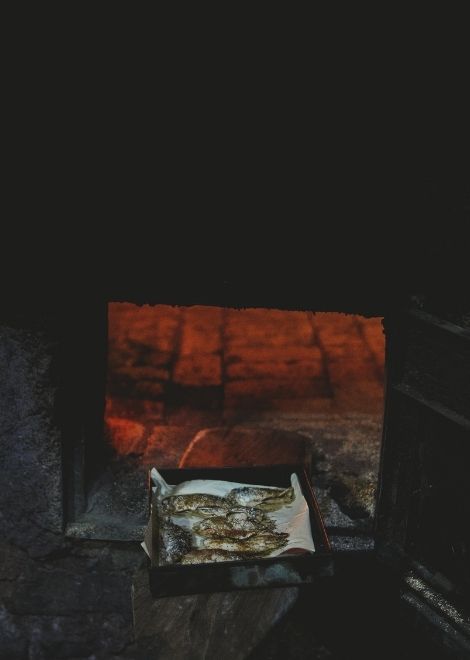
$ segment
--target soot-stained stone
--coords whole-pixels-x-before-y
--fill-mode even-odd
[[[149,591],[148,576],[145,570],[140,569],[136,576],[133,589],[133,600],[136,642],[135,657],[157,657],[161,660],[171,660],[175,658],[223,658],[227,660],[241,660],[248,658],[257,645],[278,623],[292,607],[298,598],[299,588],[293,587],[239,591],[153,599]],[[146,649],[148,656],[141,655]]]
[[[2,513],[0,519],[0,529],[4,540],[11,540],[19,545],[28,547],[30,554],[46,554],[60,539],[62,528],[62,482],[61,437],[56,415],[58,383],[55,374],[55,363],[58,347],[54,339],[43,329],[31,330],[1,326],[0,331],[0,407],[0,462],[3,468],[0,474],[0,491],[2,499]]]
[[[119,544],[67,541],[55,555],[47,560],[30,558],[26,552],[11,545],[0,544],[0,656],[7,658],[86,658],[93,655],[97,658],[119,657],[120,651],[132,641],[131,585],[134,573],[143,560],[143,553],[138,544]]]

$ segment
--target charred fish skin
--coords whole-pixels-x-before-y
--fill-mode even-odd
[[[179,563],[185,565],[229,561],[239,561],[244,559],[243,555],[237,553],[224,550],[216,550],[201,548],[203,549],[194,549],[184,555]]]
[[[204,520],[193,527],[193,531],[200,536],[221,538],[240,539],[244,539],[256,534],[257,530],[255,526],[232,526],[225,516],[215,516]]]
[[[204,548],[216,550],[223,550],[231,552],[240,553],[246,555],[259,555],[268,554],[277,549],[284,547],[287,543],[288,534],[282,533],[268,533],[266,534],[257,534],[246,539],[242,540],[236,540],[216,538],[208,538],[204,540]]]
[[[180,495],[166,497],[162,501],[162,510],[165,515],[182,515],[191,513],[203,517],[209,515],[219,515],[225,512],[228,506],[225,498],[209,494],[199,493],[194,494]]]
[[[249,531],[266,532],[275,530],[276,522],[270,518],[262,511],[252,508],[246,509],[235,509],[228,512],[226,518],[231,527],[243,529]]]
[[[262,511],[254,507],[236,507],[230,509],[227,514],[227,517],[233,525],[240,523],[239,522],[248,521],[259,526],[259,528],[266,529],[274,529],[275,525],[275,521],[270,518]]]
[[[233,539],[245,539],[258,533],[263,532],[274,531],[275,527],[275,522],[271,520],[262,512],[258,512],[260,515],[253,516],[249,511],[237,510],[232,512],[228,512],[226,516],[215,516],[204,520],[193,527],[193,531],[200,536]]]
[[[248,486],[230,490],[227,499],[231,507],[237,506],[254,507],[267,511],[273,511],[293,502],[294,498],[294,492],[292,487],[286,488],[275,488]]]
[[[191,512],[194,516],[205,518],[209,518],[217,516],[225,516],[227,511],[225,508],[217,506],[212,507],[200,507],[195,510]]]
[[[160,542],[160,550],[159,555],[160,563],[165,564],[170,564],[178,562],[182,556],[188,553],[191,549],[192,543],[191,534],[180,526],[174,523],[168,518],[162,518],[160,524],[159,534]]]

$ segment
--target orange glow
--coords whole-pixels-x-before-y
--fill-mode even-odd
[[[111,443],[121,454],[149,452],[152,445],[166,448],[175,464],[180,460],[188,443],[200,429],[283,415],[305,416],[329,413],[380,410],[383,399],[384,338],[380,319],[334,313],[295,312],[261,309],[238,310],[207,307],[138,306],[126,303],[110,303],[109,308],[109,353],[106,416],[107,431]]]

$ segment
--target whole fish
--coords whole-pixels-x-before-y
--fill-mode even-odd
[[[258,555],[267,554],[279,548],[284,547],[287,543],[288,534],[284,533],[265,533],[254,535],[242,540],[236,540],[216,538],[205,538],[203,547],[215,550],[227,550],[225,551],[247,554],[256,554]]]
[[[230,520],[232,524],[245,521],[249,521],[257,524],[261,527],[266,528],[275,526],[275,521],[269,518],[266,513],[255,507],[233,507],[228,511],[227,516]]]
[[[227,510],[228,504],[225,498],[209,494],[199,493],[191,494],[170,496],[163,499],[161,504],[162,510],[165,515],[194,515],[202,517],[217,515],[223,515]]]
[[[255,509],[248,509],[244,510],[237,510],[228,512],[225,516],[216,516],[207,518],[194,526],[193,531],[201,536],[210,537],[234,539],[246,539],[260,532],[267,531],[273,531],[275,527],[275,522],[271,520],[262,512]]]
[[[232,526],[225,516],[215,516],[207,518],[193,527],[193,531],[200,536],[220,538],[239,539],[245,539],[256,534],[257,530],[255,525],[252,522],[247,525]]]
[[[159,539],[160,543],[159,554],[160,563],[165,564],[178,562],[182,556],[189,552],[191,548],[191,534],[180,526],[174,523],[168,518],[161,518],[159,528]]]
[[[200,549],[193,549],[182,557],[180,564],[196,564],[212,562],[217,562],[241,560],[244,559],[243,555],[237,553],[224,550]]]
[[[231,490],[227,496],[227,500],[232,508],[234,506],[255,507],[267,511],[274,511],[294,501],[294,491],[292,487],[286,488],[261,487],[251,486],[246,486]]]

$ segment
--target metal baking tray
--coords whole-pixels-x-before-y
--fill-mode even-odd
[[[333,563],[330,545],[307,471],[303,465],[274,465],[274,466],[180,469],[161,469],[160,473],[167,482],[174,485],[194,479],[214,479],[269,486],[290,487],[290,475],[295,472],[298,476],[301,488],[310,510],[310,519],[312,535],[316,551],[308,554],[291,554],[277,557],[192,565],[158,565],[158,521],[155,516],[157,507],[151,506],[152,544],[149,570],[150,588],[154,597],[173,596],[177,595],[245,589],[299,585],[312,583],[316,577],[333,576]]]

